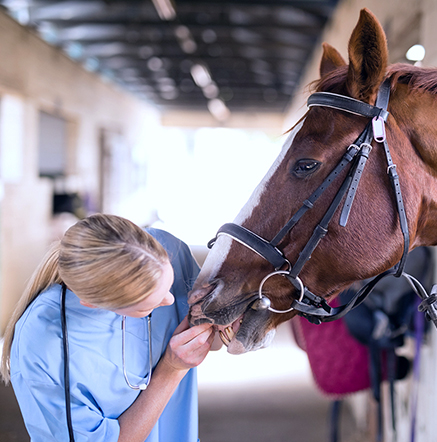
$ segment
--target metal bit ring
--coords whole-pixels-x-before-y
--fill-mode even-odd
[[[259,299],[262,300],[265,298],[269,299],[264,295],[262,294],[262,290],[263,286],[267,280],[271,277],[279,274],[282,275],[289,275],[289,271],[284,270],[280,270],[271,273],[266,276],[261,282],[259,287],[258,296],[259,294]],[[273,308],[269,305],[266,304],[266,308],[270,311],[274,313],[286,313],[290,312],[295,309],[292,307],[286,310],[278,310]],[[298,282],[299,286],[300,292],[299,302],[302,301],[304,294],[304,286],[300,278],[296,277],[294,279]]]

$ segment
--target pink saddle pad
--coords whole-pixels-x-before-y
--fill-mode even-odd
[[[366,389],[370,387],[369,364],[369,356],[368,349],[351,336],[342,319],[317,325],[309,323],[306,319],[298,316],[291,320],[291,325],[297,345],[307,353],[313,376],[316,384],[323,393],[334,398],[339,398],[344,395]]]

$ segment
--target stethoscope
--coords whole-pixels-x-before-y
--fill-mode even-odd
[[[66,318],[66,285],[62,282],[61,299],[61,322],[63,345],[64,367],[64,387],[67,424],[70,442],[74,442],[74,438],[71,414],[71,398],[69,372],[69,360],[68,337]],[[150,369],[147,378],[145,378],[144,382],[137,385],[131,384],[127,375],[125,359],[126,321],[126,316],[122,316],[122,323],[121,327],[122,331],[122,365],[124,377],[127,384],[132,390],[145,390],[150,383],[152,374],[152,350],[151,327],[151,313],[147,317],[148,338],[149,356],[149,365]]]
[[[149,358],[149,364],[150,370],[148,375],[144,382],[138,385],[134,385],[130,383],[126,373],[125,354],[125,344],[126,322],[126,316],[122,316],[122,360],[123,372],[125,380],[127,384],[131,389],[138,390],[145,390],[148,386],[151,380],[153,363],[152,358],[152,350],[151,327],[151,312],[147,317],[148,336]]]

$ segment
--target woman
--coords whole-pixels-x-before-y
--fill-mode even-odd
[[[80,221],[70,228],[59,243],[54,245],[35,272],[11,319],[5,334],[2,362],[2,376],[6,382],[11,381],[28,431],[33,442],[87,441],[152,442],[197,441],[197,390],[195,370],[189,370],[201,363],[210,349],[214,335],[210,324],[189,328],[186,316],[188,307],[186,298],[199,270],[186,244],[164,231],[153,229],[143,230],[127,220],[116,216],[97,214]],[[66,326],[62,327],[63,313]]]

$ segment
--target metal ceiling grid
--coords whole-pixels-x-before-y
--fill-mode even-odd
[[[0,4],[22,24],[36,29],[46,41],[64,49],[70,57],[82,63],[88,69],[110,78],[136,95],[146,99],[162,109],[195,110],[208,110],[222,120],[231,112],[255,110],[266,112],[284,112],[309,58],[339,0],[174,0],[127,0],[69,0],[59,1],[37,0],[2,0]],[[159,8],[168,5],[170,12]]]

